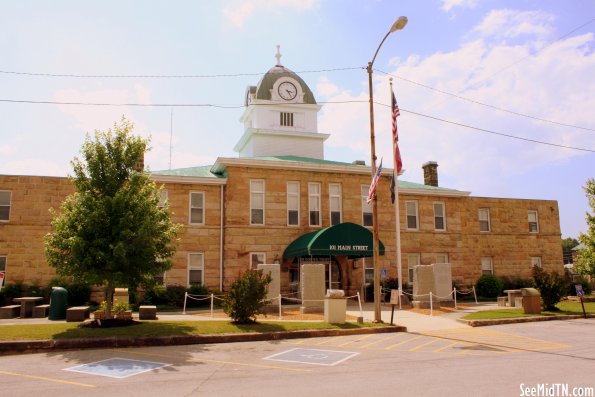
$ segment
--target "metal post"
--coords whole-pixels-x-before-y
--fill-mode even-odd
[[[431,290],[429,294],[430,296],[430,316],[433,316],[433,298]]]
[[[456,310],[457,306],[457,299],[456,292],[456,288],[457,287],[453,288],[454,302],[454,307]]]
[[[183,307],[183,311],[182,314],[186,314],[186,303],[188,294],[189,293],[185,292],[184,303]]]
[[[214,315],[214,295],[215,294],[211,293],[211,316],[213,319]]]
[[[360,311],[360,315],[363,320],[363,311],[362,307],[360,294],[358,290],[357,294],[358,302]]]
[[[477,297],[476,293],[475,288],[476,287],[472,286],[473,291],[475,300],[475,303],[478,304]]]
[[[282,298],[280,293],[278,297],[279,303],[279,318],[281,321],[282,317],[282,302],[281,300]]]

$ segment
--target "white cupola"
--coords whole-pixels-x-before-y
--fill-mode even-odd
[[[281,55],[277,45],[276,65],[265,74],[256,86],[249,86],[246,91],[245,104],[246,108],[240,120],[244,125],[244,133],[234,148],[241,157],[296,156],[324,159],[324,142],[330,135],[318,133],[317,120],[317,113],[323,107],[317,104],[313,94],[309,87],[297,74],[283,66],[280,61]]]

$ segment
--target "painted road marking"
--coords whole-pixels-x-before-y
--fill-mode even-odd
[[[424,347],[437,342],[441,340],[439,339],[433,339],[428,342],[424,343],[423,343],[419,345],[408,350],[409,351],[411,352],[416,351]]]
[[[365,335],[344,343],[337,345],[337,347],[341,347],[346,346],[353,343],[356,343],[374,336],[374,334],[368,334],[370,335]]]
[[[227,365],[232,365],[249,367],[269,369],[274,369],[287,371],[294,372],[311,372],[311,369],[297,368],[284,367],[278,366],[247,363],[229,361],[208,359],[195,357],[190,357],[184,361],[203,362]],[[113,349],[111,350],[122,352],[129,354],[147,356],[170,358],[180,359],[180,356],[168,355],[167,354],[149,353],[131,351],[120,349]]]
[[[121,379],[147,372],[172,365],[173,364],[119,358],[113,358],[63,369],[67,371],[82,373]]]
[[[409,342],[419,339],[423,337],[423,335],[419,335],[412,338],[407,339],[403,341],[389,346],[385,348],[385,350],[389,350],[394,348],[395,347],[400,346]]]
[[[95,385],[87,384],[76,382],[69,381],[53,378],[44,377],[36,376],[25,374],[18,373],[5,371],[0,371],[0,374],[5,375],[25,378],[45,381],[65,384],[83,387],[92,388],[96,387]]]
[[[402,335],[404,335],[403,333],[399,333],[395,335],[391,335],[372,342],[371,342],[358,347],[362,349],[363,349],[373,345],[377,344],[393,339],[397,338]]]
[[[334,366],[347,360],[359,354],[356,352],[350,352],[330,350],[294,348],[283,352],[274,354],[262,359],[267,360],[289,362],[327,366]]]

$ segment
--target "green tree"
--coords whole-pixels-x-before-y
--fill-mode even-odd
[[[593,214],[586,212],[587,229],[587,233],[581,233],[579,236],[579,240],[585,247],[578,252],[578,264],[573,267],[580,274],[595,277],[595,179],[591,178],[586,183],[584,187],[590,208],[592,209]]]
[[[106,314],[109,318],[113,302],[114,287],[136,288],[142,283],[172,267],[171,258],[175,251],[176,238],[180,225],[173,224],[170,219],[168,208],[159,206],[160,195],[159,190],[142,169],[144,155],[149,141],[132,135],[133,125],[124,118],[119,122],[106,132],[96,131],[93,139],[88,135],[81,149],[83,159],[75,158],[72,162],[74,177],[70,177],[77,191],[62,203],[60,215],[53,210],[52,231],[45,238],[45,253],[49,265],[56,268],[58,274],[105,287],[106,297]]]
[[[266,303],[265,299],[267,295],[268,285],[272,280],[271,274],[265,274],[261,271],[249,269],[234,281],[226,295],[223,305],[226,313],[237,323],[243,324],[256,322],[256,318],[257,314],[263,313],[263,309]]]

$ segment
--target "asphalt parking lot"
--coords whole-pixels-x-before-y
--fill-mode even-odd
[[[65,397],[74,396],[308,396],[328,395],[423,396],[455,395],[460,396],[520,396],[522,387],[559,384],[568,385],[571,393],[574,387],[595,388],[595,320],[589,319],[475,328],[459,328],[403,333],[343,336],[280,341],[140,348],[88,350],[19,355],[0,357],[0,396],[37,396],[42,393]]]

